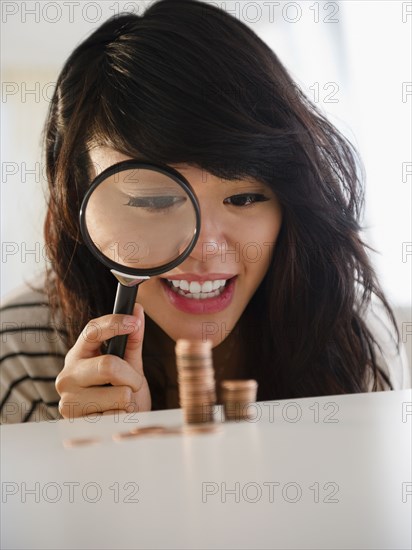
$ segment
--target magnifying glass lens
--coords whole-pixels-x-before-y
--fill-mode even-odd
[[[85,222],[89,236],[94,245],[107,260],[128,268],[143,270],[155,269],[172,262],[186,251],[193,240],[197,225],[196,211],[184,187],[166,174],[149,169],[133,168],[109,175],[91,193],[85,213]]]

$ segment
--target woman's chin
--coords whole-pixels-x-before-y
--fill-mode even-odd
[[[223,342],[229,333],[226,329],[222,332],[220,329],[219,323],[208,321],[199,321],[190,323],[190,326],[181,326],[179,330],[174,329],[168,330],[163,329],[173,341],[177,341],[178,339],[199,340],[205,342],[207,341],[211,343],[213,349]],[[225,326],[224,321],[221,326]]]

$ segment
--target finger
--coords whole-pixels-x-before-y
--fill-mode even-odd
[[[80,388],[87,388],[93,386],[102,386],[106,384],[110,384],[114,386],[129,386],[135,392],[139,391],[143,383],[144,378],[142,374],[134,369],[124,360],[116,356],[110,355],[103,355],[88,359],[75,361],[69,368],[65,368],[57,377],[55,386],[60,395],[64,392],[72,392],[76,391]]]
[[[104,387],[90,388],[86,390],[82,390],[81,393],[68,393],[63,395],[59,403],[59,412],[65,418],[76,418],[89,415],[100,414],[106,411],[113,410],[131,411],[137,408],[135,397],[130,387],[126,386],[112,387]]]
[[[145,325],[144,318],[144,311],[142,305],[136,303],[133,312],[134,316],[137,320],[134,330],[128,334],[127,343],[124,356],[124,360],[128,362],[133,368],[137,372],[143,375],[142,346],[143,348],[144,329]]]
[[[83,330],[79,336],[75,344],[69,352],[69,357],[73,359],[81,359],[93,357],[100,354],[100,349],[103,342],[112,338],[117,335],[128,334],[136,330],[136,327],[139,321],[136,317],[130,315],[116,314],[110,314],[90,321]]]

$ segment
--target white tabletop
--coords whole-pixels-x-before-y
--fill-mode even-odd
[[[181,410],[20,425],[2,427],[2,490],[1,547],[6,549],[92,549],[139,548],[152,549],[260,548],[293,549],[411,549],[411,456],[412,395],[410,390],[260,403],[255,404],[256,421],[222,423],[220,432],[212,434],[151,436],[114,442],[112,434],[126,431],[135,426],[164,425],[171,426],[182,425]],[[101,437],[100,442],[90,446],[66,448],[63,443],[68,437]],[[221,421],[221,409],[216,409],[216,422]]]

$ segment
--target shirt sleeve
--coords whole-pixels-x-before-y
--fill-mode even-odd
[[[52,323],[49,306],[44,293],[25,287],[22,291],[3,304],[0,310],[0,330],[1,342],[0,365],[0,423],[13,423],[52,420],[61,418],[58,410],[59,396],[55,388],[55,379],[63,367],[66,350],[63,335]]]

